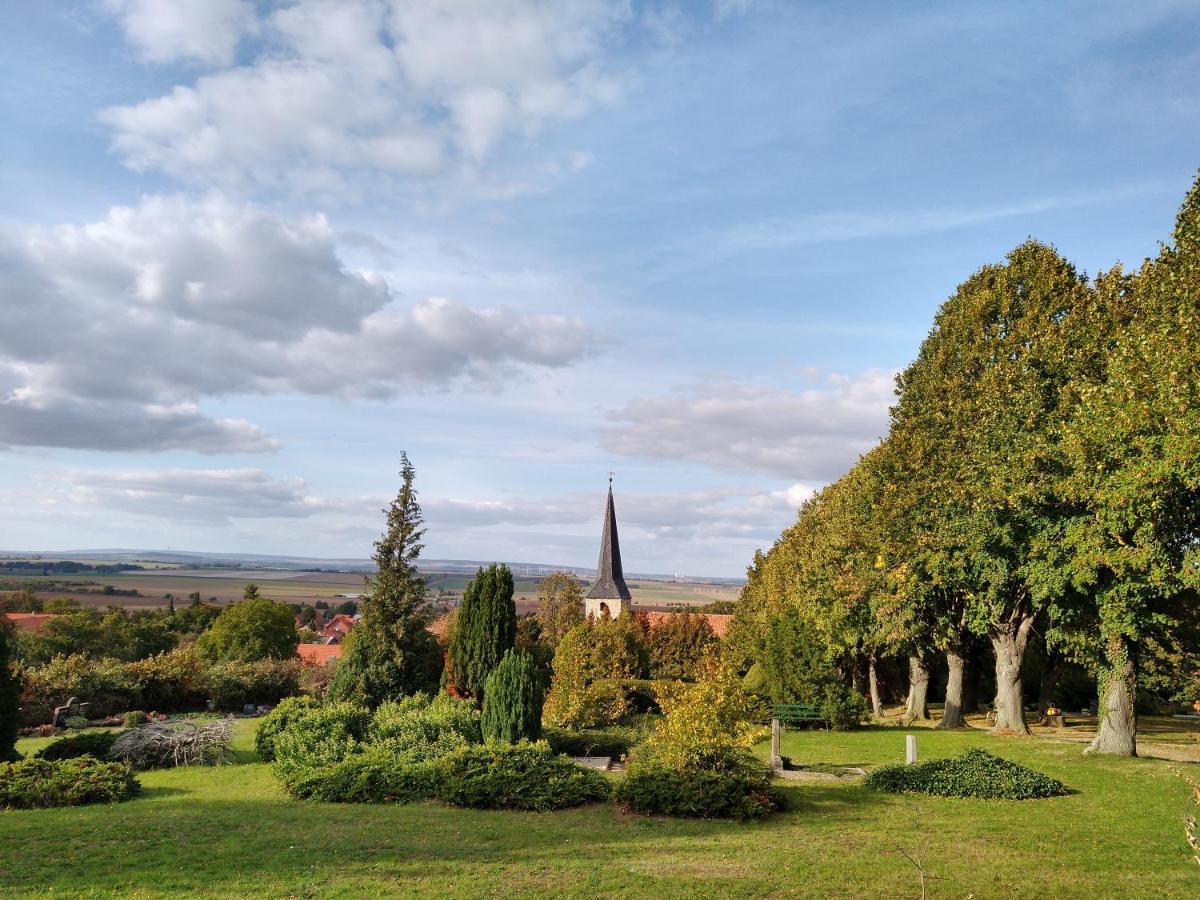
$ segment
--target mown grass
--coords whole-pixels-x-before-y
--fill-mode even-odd
[[[792,809],[765,822],[748,824],[650,819],[626,814],[607,804],[547,814],[466,811],[432,804],[361,807],[289,801],[265,766],[253,759],[251,722],[239,723],[235,765],[145,773],[143,797],[120,806],[0,813],[0,896],[56,895],[345,897],[422,895],[447,896],[810,896],[814,897],[917,896],[917,874],[896,849],[922,848],[933,897],[1194,897],[1200,895],[1200,871],[1188,857],[1181,830],[1189,792],[1164,761],[1083,758],[1079,745],[1036,739],[1000,739],[981,733],[919,732],[921,758],[953,754],[978,745],[1055,776],[1076,791],[1069,797],[1021,803],[878,795],[851,781],[786,785]],[[801,764],[876,765],[902,757],[903,730],[879,728],[848,734],[809,732],[785,734],[783,752]],[[22,741],[27,753],[47,741]]]

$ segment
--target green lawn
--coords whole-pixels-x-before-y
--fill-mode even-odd
[[[0,896],[59,895],[163,896],[185,892],[206,896],[341,897],[426,894],[439,896],[593,895],[658,897],[752,895],[834,897],[919,896],[916,873],[895,848],[923,848],[933,897],[1133,897],[1200,897],[1200,867],[1190,861],[1181,832],[1189,794],[1168,762],[1083,758],[1077,744],[919,731],[922,759],[979,746],[1050,773],[1078,792],[1068,797],[1025,804],[881,796],[852,783],[811,783],[786,787],[793,809],[766,822],[749,824],[651,819],[628,815],[606,805],[548,814],[463,811],[436,805],[373,807],[310,804],[287,800],[265,765],[254,762],[250,722],[239,726],[237,764],[218,768],[153,772],[141,776],[146,789],[142,798],[112,807],[0,812]],[[901,758],[904,732],[894,727],[844,734],[786,733],[784,753],[800,763],[879,764]],[[19,748],[28,753],[47,741],[25,740]]]

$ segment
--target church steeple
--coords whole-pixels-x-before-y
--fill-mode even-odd
[[[606,612],[614,618],[630,609],[631,594],[624,580],[612,488],[612,477],[610,473],[608,491],[596,580],[585,600],[585,612],[591,616],[600,617]]]

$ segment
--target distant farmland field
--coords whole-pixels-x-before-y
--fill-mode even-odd
[[[119,605],[131,608],[152,608],[166,605],[165,594],[173,594],[177,603],[186,602],[189,594],[198,591],[203,599],[226,603],[241,599],[246,583],[255,582],[263,595],[285,602],[313,604],[319,600],[334,601],[339,595],[360,593],[363,589],[362,574],[343,572],[304,572],[264,569],[161,569],[142,572],[124,572],[110,575],[50,576],[32,576],[7,580],[27,584],[43,599],[67,596],[91,606]],[[739,590],[737,586],[642,580],[629,582],[635,607],[660,609],[675,605],[700,606],[720,599],[736,600]],[[454,603],[471,580],[467,575],[435,572],[426,575],[430,599],[445,591],[444,598]],[[514,583],[520,612],[535,611],[538,579],[534,577],[517,577]],[[119,591],[138,590],[139,596],[134,597],[99,593],[106,584]]]

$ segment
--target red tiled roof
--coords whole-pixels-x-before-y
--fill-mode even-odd
[[[297,655],[304,663],[322,666],[340,658],[342,651],[342,645],[336,644],[299,643],[297,647]]]
[[[57,614],[33,613],[4,613],[17,629],[30,632],[39,632],[49,620],[56,618]]]
[[[708,620],[710,626],[715,636],[723,639],[728,629],[728,625],[733,615],[723,614],[697,613]],[[638,614],[646,617],[647,624],[652,628],[665,618],[677,614],[672,612],[638,611]]]

